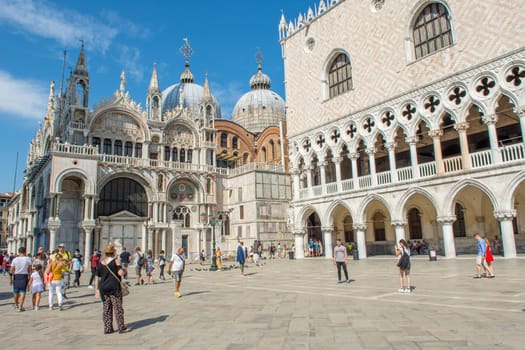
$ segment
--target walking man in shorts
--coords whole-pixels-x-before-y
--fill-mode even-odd
[[[168,270],[171,272],[172,276],[175,281],[175,290],[174,295],[177,299],[181,297],[180,291],[180,287],[183,273],[185,268],[185,261],[183,257],[184,253],[184,249],[182,247],[178,249],[177,253],[173,255],[170,261]]]
[[[18,257],[14,258],[11,264],[10,271],[10,283],[13,287],[13,295],[15,306],[15,310],[20,312],[25,310],[23,308],[27,286],[28,281],[30,276],[32,272],[32,262],[30,258],[26,256],[26,251],[25,247],[20,247],[18,250]]]

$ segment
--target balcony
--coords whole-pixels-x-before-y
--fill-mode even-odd
[[[77,145],[58,143],[54,143],[52,147],[52,154],[59,156],[89,159],[97,160],[101,164],[117,166],[144,168],[153,168],[157,169],[170,170],[183,173],[213,173],[225,176],[237,176],[252,171],[259,170],[263,171],[284,172],[282,164],[251,163],[235,168],[224,168],[203,164],[186,163],[144,158],[140,158],[108,154],[100,154],[97,147],[88,145]]]
[[[449,174],[455,174],[460,173],[466,170],[461,156],[443,159],[443,174],[438,174],[436,161],[419,164],[416,168],[410,166],[396,169],[395,173],[398,179],[394,180],[392,171],[386,171],[375,174],[375,181],[372,181],[372,175],[368,175],[347,179],[341,181],[341,193],[345,193],[394,184],[415,182],[422,179],[428,179]],[[525,160],[525,148],[523,143],[501,147],[497,156],[501,158],[499,165],[509,163],[517,162]],[[471,170],[476,170],[487,169],[495,166],[496,164],[493,158],[493,154],[491,150],[485,150],[470,154]],[[322,194],[331,194],[338,193],[337,188],[337,183],[330,183],[323,185],[319,185],[313,186],[310,192],[307,187],[299,189],[298,199],[306,199],[320,196]],[[418,176],[414,178],[414,171]],[[323,193],[323,186],[325,190]]]

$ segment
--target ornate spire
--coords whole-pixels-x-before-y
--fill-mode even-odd
[[[47,114],[45,118],[45,128],[51,126],[52,121],[53,121],[55,108],[54,104],[55,98],[54,100],[55,90],[55,82],[52,80],[50,84],[48,103]]]
[[[191,57],[193,51],[189,43],[189,42],[188,38],[183,38],[184,44],[180,49],[181,52],[185,58],[185,71],[181,74],[180,78],[180,82],[183,83],[192,83],[194,82],[194,78],[189,68],[190,66],[189,61],[189,57]]]
[[[84,40],[80,40],[82,44],[81,49],[77,62],[74,72],[75,75],[82,75],[89,76],[85,57],[84,46]]]
[[[158,79],[158,75],[156,66],[156,62],[155,61],[154,65],[151,78],[149,87],[148,92],[151,96],[151,94],[156,94],[160,93],[160,91]]]
[[[203,88],[202,101],[203,103],[212,102],[212,97],[209,85],[208,77],[208,73],[206,73],[205,78],[205,80]]]

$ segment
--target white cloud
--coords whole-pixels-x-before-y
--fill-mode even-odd
[[[137,48],[124,45],[119,45],[119,55],[117,61],[122,67],[128,77],[134,78],[137,82],[141,82],[144,76],[144,69],[140,62],[141,51]]]
[[[47,112],[47,101],[49,92],[46,89],[44,84],[28,79],[18,79],[12,76],[7,72],[0,70],[0,114],[10,114],[29,119],[41,120]]]
[[[227,119],[231,119],[231,114],[235,105],[241,96],[250,90],[247,88],[243,89],[243,87],[246,83],[242,84],[238,82],[231,82],[224,86],[221,84],[210,81],[210,89],[212,94],[219,102],[221,104],[222,118]]]
[[[0,9],[0,22],[6,22],[26,32],[46,38],[55,40],[66,46],[79,46],[79,39],[84,39],[91,49],[97,49],[103,52],[107,50],[115,36],[118,34],[118,30],[105,24],[97,19],[75,11],[62,10],[44,1],[20,0],[3,0]]]

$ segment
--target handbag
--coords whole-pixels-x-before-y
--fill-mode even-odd
[[[406,253],[404,248],[402,248],[402,255],[397,265],[401,270],[405,270],[409,268],[410,264],[410,258],[408,254]]]
[[[108,270],[119,282],[121,288],[121,292],[122,296],[126,296],[129,294],[129,290],[128,286],[124,283],[123,284],[122,280],[117,277],[114,273],[108,266],[109,265],[105,265]]]

